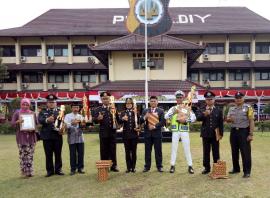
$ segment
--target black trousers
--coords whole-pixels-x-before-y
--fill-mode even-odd
[[[151,167],[151,158],[152,146],[154,145],[155,154],[156,166],[158,168],[162,168],[162,139],[161,137],[155,138],[157,137],[146,137],[145,139],[144,137],[145,145],[145,167],[146,169],[150,169]]]
[[[84,143],[77,143],[73,144],[69,144],[70,156],[70,167],[72,172],[76,171],[76,169],[81,170],[84,168]]]
[[[215,137],[211,138],[204,138],[203,136],[202,140],[203,144],[203,165],[205,168],[205,169],[210,171],[211,168],[210,163],[210,157],[211,147],[212,149],[213,162],[215,163],[220,159],[219,148],[219,142],[218,140],[217,142]]]
[[[63,141],[62,137],[61,139],[57,139],[43,140],[43,145],[45,153],[46,159],[46,167],[47,173],[51,174],[56,173],[61,171],[62,167],[62,160],[61,156]],[[53,154],[55,158],[55,165],[54,167],[53,158]]]
[[[244,129],[240,129],[238,130],[234,128],[232,130],[231,128],[230,139],[231,149],[233,166],[233,170],[236,171],[240,171],[239,158],[239,151],[240,149],[242,159],[243,167],[243,172],[247,174],[250,174],[251,170],[251,146],[250,141],[247,141],[247,138],[249,134],[249,130],[248,128]]]
[[[132,169],[134,170],[136,166],[137,154],[137,146],[138,138],[133,138],[129,139],[123,139],[125,150],[125,155],[127,170],[132,170]]]
[[[100,136],[100,156],[101,160],[112,160],[112,166],[113,168],[117,166],[116,151],[116,139],[115,137],[111,137],[101,138]]]

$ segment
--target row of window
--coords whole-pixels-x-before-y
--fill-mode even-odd
[[[229,81],[246,81],[250,80],[250,72],[247,70],[238,70],[236,71],[229,71]],[[209,80],[210,81],[224,81],[225,79],[225,72],[223,71],[210,71],[206,72],[202,72],[202,80],[205,81]],[[270,71],[266,71],[268,70],[264,71],[256,71],[255,74],[255,80],[270,80]],[[198,82],[199,80],[199,73],[197,72],[191,72],[189,75],[189,79],[192,81]]]
[[[25,46],[21,46],[21,56],[32,57],[41,57],[42,55],[41,45],[27,45]],[[47,56],[62,56],[67,57],[68,55],[68,46],[66,45],[48,45],[46,46],[47,52]],[[73,56],[90,56],[92,55],[87,45],[74,45],[73,48]],[[11,45],[2,45],[4,46],[0,46],[0,57],[15,57],[16,55],[15,50],[15,46]]]
[[[249,54],[250,52],[250,43],[246,42],[231,42],[229,45],[229,54]],[[225,54],[225,43],[208,43],[205,52],[204,50],[204,54]],[[256,54],[269,54],[270,52],[270,42],[257,42],[256,45]]]
[[[96,83],[97,77],[97,75],[90,72],[75,72],[74,75],[74,82],[76,83],[81,82],[85,82]],[[53,73],[49,72],[48,75],[48,82],[51,83],[68,83],[69,81],[69,73],[65,72]],[[43,76],[42,72],[31,73],[27,72],[29,73],[22,73],[22,82],[25,83],[42,83],[43,81]],[[104,82],[107,81],[108,77],[107,74],[99,74],[100,82]]]

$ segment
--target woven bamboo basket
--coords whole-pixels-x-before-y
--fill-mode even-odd
[[[218,162],[213,164],[212,172],[208,175],[213,179],[224,179],[228,178],[226,167],[226,163],[225,161],[221,161],[219,160]]]
[[[100,160],[96,162],[96,166],[98,170],[97,179],[98,181],[102,182],[107,181],[109,176],[108,171],[109,173],[109,168],[111,167],[112,163],[112,161],[110,160]]]

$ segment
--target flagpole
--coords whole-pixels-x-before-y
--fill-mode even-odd
[[[145,105],[147,109],[148,107],[148,55],[147,50],[148,52],[147,47],[148,47],[147,42],[148,42],[147,40],[148,38],[147,33],[148,35],[147,30],[147,20],[148,20],[147,16],[148,12],[147,7],[147,0],[145,0]]]

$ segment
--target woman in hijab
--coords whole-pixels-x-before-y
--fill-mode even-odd
[[[20,128],[20,124],[24,122],[20,116],[21,113],[33,113],[30,109],[30,105],[31,103],[29,99],[24,98],[23,100],[22,98],[20,105],[20,109],[15,111],[12,118],[12,123],[13,127],[16,127],[16,139],[19,151],[19,155],[20,163],[21,173],[24,178],[28,178],[33,176],[33,157],[35,146],[37,140],[35,131],[21,131]]]

